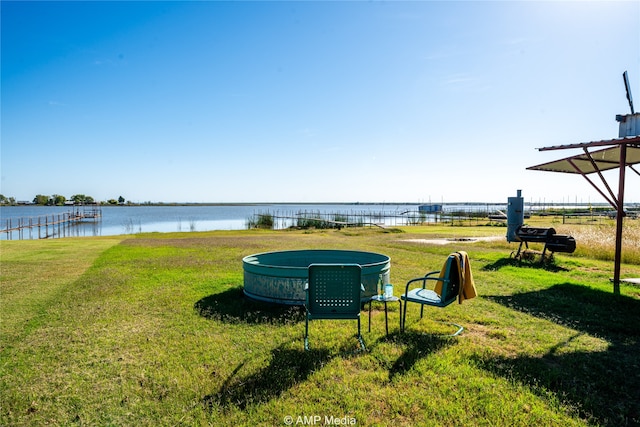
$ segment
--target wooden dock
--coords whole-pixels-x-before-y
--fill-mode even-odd
[[[63,213],[29,217],[17,218],[8,218],[0,232],[6,234],[6,239],[11,240],[16,235],[19,240],[23,239],[25,230],[31,232],[37,229],[39,239],[66,235],[69,228],[80,223],[87,221],[92,221],[96,222],[101,220],[102,214],[101,207],[92,205],[90,206],[75,207],[72,211]]]

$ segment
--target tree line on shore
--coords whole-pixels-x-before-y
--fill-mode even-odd
[[[32,204],[44,206],[62,206],[71,204],[76,205],[88,205],[97,203],[93,197],[82,194],[77,194],[72,196],[68,199],[64,196],[56,194],[50,196],[39,194],[34,197],[32,201],[18,201],[13,197],[7,197],[1,194],[0,195],[0,205],[13,206],[23,204]],[[105,202],[106,204],[115,205],[122,205],[126,203],[126,201],[121,195],[118,199],[110,199]]]

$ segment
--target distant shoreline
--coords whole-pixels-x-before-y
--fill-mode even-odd
[[[428,202],[424,203],[412,202],[150,202],[117,204],[99,203],[97,204],[103,207],[134,207],[138,206],[142,207],[155,206],[161,207],[172,206],[258,206],[287,205],[297,206],[301,205],[324,206],[328,205],[345,206],[371,205],[386,206],[413,206],[432,205],[434,204],[446,206],[503,206],[508,204],[506,202]],[[606,207],[611,206],[605,202],[525,202],[526,206],[579,206]],[[4,206],[21,207],[19,206],[34,207],[38,206],[47,207],[71,207],[94,206],[90,204],[84,205],[43,205],[32,203],[22,203],[10,205],[0,205]],[[625,206],[632,206],[639,205],[640,203],[636,202],[625,202]]]
[[[301,205],[322,206],[332,205],[339,206],[357,206],[361,205],[372,206],[419,206],[430,205],[455,206],[504,206],[508,203],[506,202],[429,202],[425,203],[409,202],[152,202],[115,204],[105,203],[96,203],[102,207],[111,206],[115,207],[158,206],[262,206],[272,206],[276,205],[281,206],[297,206]],[[590,206],[595,208],[610,207],[609,203],[603,202],[529,202],[524,201],[525,206],[566,206],[581,207]],[[35,207],[39,206],[46,207],[65,207],[70,208],[86,206],[94,206],[94,204],[78,205],[42,205],[34,203],[18,203],[11,205],[0,205],[1,206],[22,207]],[[635,206],[640,205],[639,202],[625,202],[625,206]]]

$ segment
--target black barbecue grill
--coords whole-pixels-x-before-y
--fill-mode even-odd
[[[524,254],[522,250],[523,244],[528,250],[528,243],[544,243],[544,248],[541,256],[543,260],[547,249],[551,252],[573,253],[576,248],[576,241],[572,236],[560,234],[556,234],[555,228],[537,228],[533,227],[519,226],[516,230],[515,235],[516,241],[520,241],[520,246],[514,258],[521,258]]]
[[[507,233],[506,237],[508,242],[516,242],[520,243],[517,253],[511,255],[516,258],[521,259],[526,256],[532,258],[538,253],[534,251],[529,251],[528,245],[530,242],[544,244],[541,261],[544,261],[545,257],[546,251],[554,252],[573,253],[576,248],[576,242],[573,236],[557,234],[555,228],[549,228],[529,227],[524,225],[524,200],[519,189],[516,197],[508,197],[507,216]],[[525,249],[523,252],[523,245]]]
[[[546,242],[546,249],[552,252],[573,253],[576,248],[576,242],[574,238],[569,235],[564,235],[556,234],[551,236]]]
[[[556,232],[554,228],[536,228],[532,227],[520,226],[516,231],[516,236],[519,241],[524,242],[546,242],[550,236],[555,235]]]

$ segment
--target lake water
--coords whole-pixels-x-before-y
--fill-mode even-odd
[[[196,205],[176,206],[172,205],[154,206],[101,206],[101,219],[97,221],[88,220],[69,227],[50,227],[45,231],[37,227],[19,232],[6,233],[8,222],[14,227],[20,219],[32,218],[33,222],[44,222],[44,217],[62,215],[76,209],[83,213],[83,207],[28,206],[4,206],[0,208],[0,239],[36,239],[44,237],[91,236],[102,236],[151,232],[201,231],[218,230],[239,230],[248,228],[248,220],[256,215],[268,213],[280,218],[276,224],[276,228],[284,228],[294,224],[294,217],[301,213],[313,216],[336,214],[366,217],[364,221],[396,225],[403,225],[403,219],[418,211],[418,204],[246,204],[241,205]]]
[[[44,222],[47,216],[50,223],[53,216],[63,215],[77,210],[81,213],[91,208],[77,207],[63,207],[30,205],[22,206],[0,206],[0,240],[15,239],[37,239],[47,237],[103,236],[140,233],[145,232],[180,232],[220,230],[239,230],[248,228],[248,221],[260,214],[270,214],[276,217],[275,228],[282,229],[296,224],[296,218],[301,215],[326,219],[335,219],[336,214],[343,216],[338,220],[353,222],[383,224],[389,226],[407,225],[417,218],[423,221],[433,221],[437,219],[433,214],[418,214],[418,204],[357,204],[253,204],[130,206],[120,206],[104,205],[100,207],[102,218],[98,221],[89,220],[66,227],[36,227],[20,231],[6,232],[8,226],[15,227],[19,221],[27,224],[30,218],[33,223]],[[445,213],[461,212],[466,213],[493,213],[499,210],[506,212],[507,204],[493,203],[445,203],[443,207]],[[541,207],[525,206],[525,210],[535,210]],[[575,209],[576,205],[570,206],[566,206]],[[561,204],[555,208],[563,208]]]

